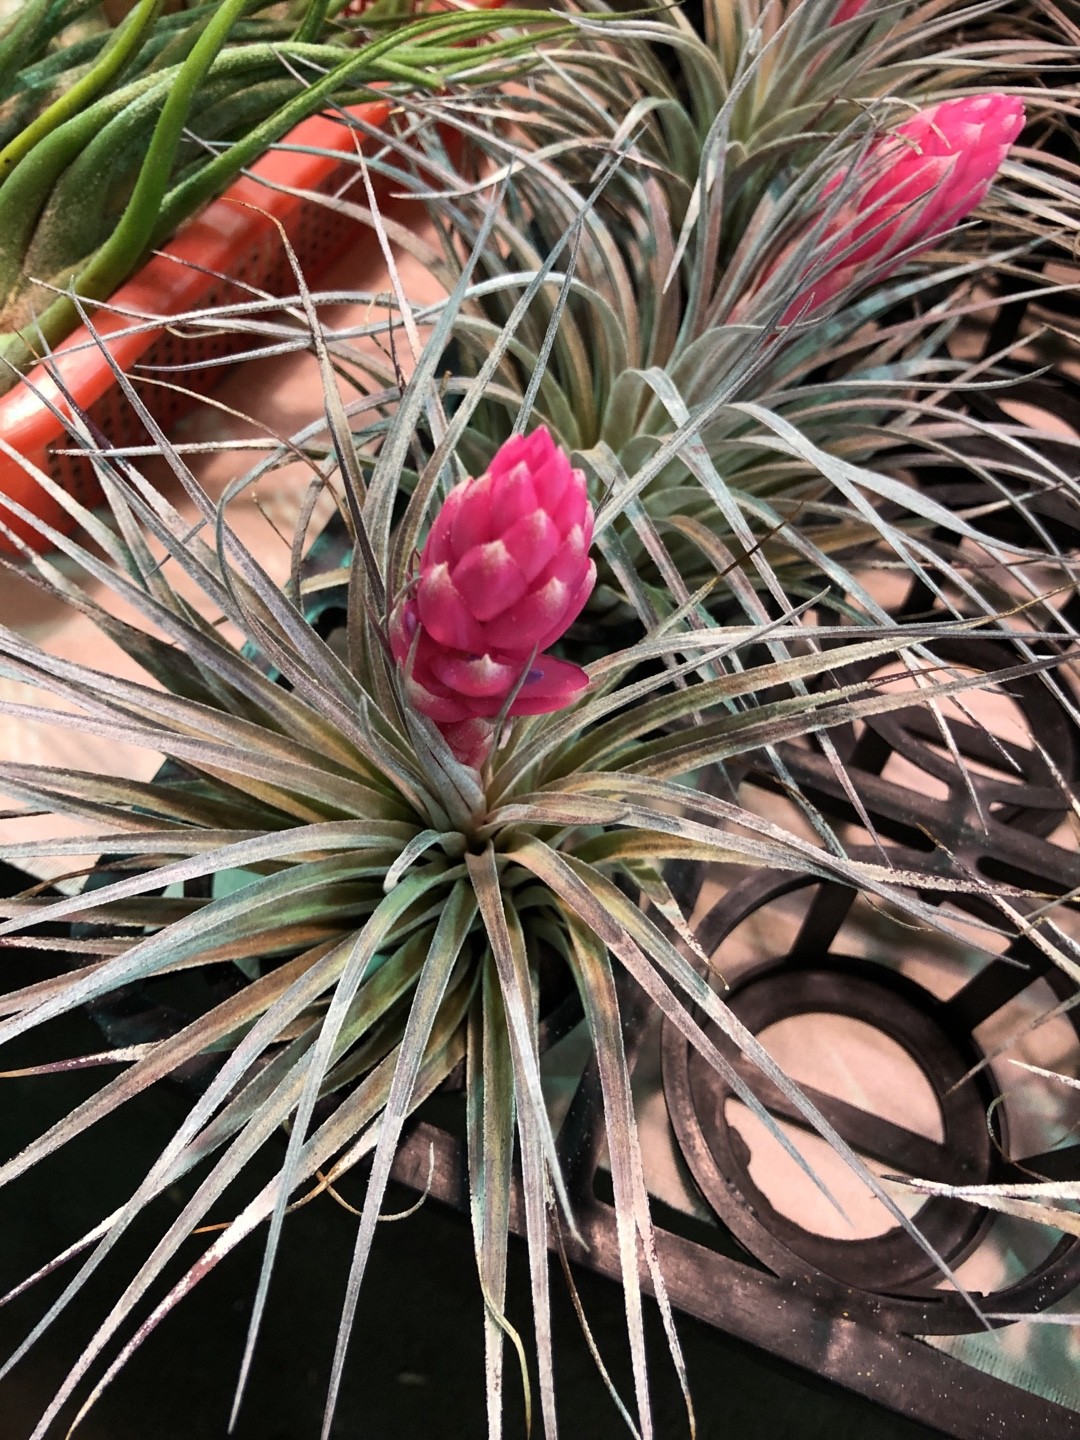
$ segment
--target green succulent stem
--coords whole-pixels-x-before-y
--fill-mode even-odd
[[[79,112],[102,92],[124,68],[141,47],[148,31],[161,7],[162,0],[140,0],[139,4],[118,26],[96,62],[86,74],[35,119],[0,151],[0,181],[46,136]]]
[[[134,134],[146,121],[147,108],[158,106],[179,73],[179,66],[165,72],[147,72],[95,100],[42,138],[0,184],[0,306],[7,304],[25,280],[27,252],[43,209],[55,195],[67,170],[97,142],[108,126],[121,118]],[[280,73],[282,55],[319,66],[331,65],[341,56],[339,48],[322,45],[277,47],[267,42],[236,47],[218,56],[209,73],[238,96],[251,89],[251,77],[261,72]],[[73,267],[93,251],[92,243],[71,254]]]
[[[296,33],[296,40],[301,41],[314,41],[320,33],[325,23],[329,6],[329,0],[309,0],[300,25]]]
[[[52,5],[52,0],[27,0],[16,13],[14,20],[0,39],[0,96],[9,92],[12,81],[39,43],[39,31]]]
[[[76,287],[81,295],[94,299],[105,298],[122,279],[149,242],[196,91],[225,42],[234,23],[242,13],[248,0],[226,0],[209,22],[169,90],[132,195],[116,230],[79,275]]]
[[[217,6],[211,4],[186,12],[181,18],[184,23],[175,27],[177,32],[172,34],[153,60],[150,69],[159,71],[184,63],[217,12]],[[266,0],[248,0],[240,11],[241,16],[255,13],[266,7]]]
[[[59,177],[99,131],[128,105],[151,90],[168,84],[168,77],[150,75],[133,82],[121,91],[103,97],[41,139],[11,172],[0,186],[0,301],[5,302],[22,280],[23,260],[40,213]]]
[[[431,29],[431,19],[401,28],[375,41],[349,57],[285,105],[168,194],[161,205],[153,243],[158,243],[187,215],[223,188],[237,173],[294,126],[336,95],[358,70],[365,67],[371,79],[392,79],[430,88],[440,87],[449,78],[441,69],[432,74],[430,61],[449,67],[463,60],[457,47],[408,46],[408,39],[424,39]],[[462,14],[439,17],[452,23],[439,25],[439,30],[448,29],[459,39],[486,33],[494,27],[491,17]],[[485,53],[512,53],[521,43],[513,40],[485,48]],[[536,21],[532,12],[511,12],[517,16]],[[499,24],[507,24],[507,12],[502,12]]]
[[[348,56],[170,192],[168,182],[195,92],[214,62],[236,16],[249,6],[251,0],[232,0],[214,18],[175,77],[157,76],[147,82],[168,84],[168,94],[130,200],[115,231],[80,271],[69,274],[73,294],[84,300],[104,300],[131,271],[145,252],[165,239],[188,216],[222,190],[238,172],[300,122],[353,83],[389,81],[436,89],[447,83],[456,65],[475,65],[475,55],[462,54],[461,43],[513,24],[529,25],[536,40],[567,34],[569,26],[547,22],[532,11],[446,12],[397,27]],[[0,357],[17,370],[26,370],[40,357],[42,345],[54,346],[78,324],[79,312],[74,296],[64,294],[51,303],[33,323],[0,339]],[[57,140],[57,153],[29,179],[40,208],[62,168],[80,150],[86,126],[95,123],[90,109],[75,119],[83,124],[76,133],[63,126],[39,146]],[[25,196],[14,212],[23,225],[6,257],[0,256],[0,283],[10,281],[16,249],[21,259],[29,229]],[[521,52],[521,39],[513,38],[485,47],[485,55],[503,56]],[[7,188],[23,174],[20,165],[0,192],[0,235]],[[318,46],[321,57],[332,47]]]

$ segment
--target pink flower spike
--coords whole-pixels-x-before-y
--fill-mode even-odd
[[[945,102],[917,114],[875,143],[852,171],[835,176],[822,190],[823,200],[843,184],[851,197],[830,223],[822,242],[827,246],[808,293],[800,294],[785,311],[783,324],[820,307],[861,278],[881,280],[903,259],[928,248],[967,217],[983,200],[1025,120],[1021,100],[1001,94],[985,94]]]
[[[545,714],[567,706],[585,689],[589,678],[579,667],[538,653],[557,641],[580,612],[594,587],[596,568],[588,554],[595,520],[583,476],[543,426],[527,436],[516,436],[497,451],[486,474],[455,486],[435,519],[421,558],[415,588],[396,608],[390,622],[390,649],[403,675],[403,698],[438,726],[459,761],[478,769],[494,741],[494,719],[509,706],[509,715]]]
[[[442,643],[479,654],[497,650],[531,651],[533,639],[507,636],[506,618],[512,610],[515,623],[546,605],[541,593],[553,573],[576,588],[589,572],[589,562],[581,547],[584,535],[591,539],[593,517],[583,473],[570,465],[569,458],[554,442],[544,426],[528,435],[515,437],[499,448],[486,474],[456,486],[436,518],[421,558],[418,606],[421,622]],[[540,549],[538,558],[522,553],[522,540],[535,530]],[[532,633],[551,624],[529,626]],[[449,524],[442,518],[448,509],[451,513]]]

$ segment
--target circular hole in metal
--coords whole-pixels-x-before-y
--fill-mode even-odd
[[[756,966],[728,994],[728,1004],[755,1037],[796,1019],[805,1037],[825,1022],[862,1022],[862,1030],[847,1030],[848,1040],[894,1046],[902,1053],[905,1079],[919,1074],[933,1097],[912,1120],[912,1105],[887,1106],[888,1115],[876,1112],[873,1095],[837,1096],[818,1079],[802,1080],[802,1095],[870,1170],[961,1184],[987,1181],[993,1168],[993,1153],[985,1123],[986,1104],[994,1097],[988,1075],[974,1084],[960,1084],[978,1054],[939,1023],[933,999],[911,981],[863,959],[835,954],[799,965],[775,958]],[[846,1285],[897,1291],[932,1287],[940,1272],[921,1245],[906,1232],[894,1211],[891,1224],[883,1224],[884,1205],[866,1209],[874,1197],[864,1178],[852,1174],[839,1200],[859,1205],[868,1236],[848,1227],[838,1233],[815,1202],[812,1222],[788,1193],[783,1209],[773,1202],[790,1185],[790,1174],[761,1181],[761,1162],[755,1170],[753,1149],[727,1109],[734,1089],[696,1052],[688,1058],[689,1099],[702,1143],[686,1155],[697,1181],[723,1219],[767,1262],[784,1272],[807,1263]],[[842,1175],[843,1156],[835,1166],[816,1141],[822,1130],[799,1099],[740,1055],[731,1042],[710,1025],[713,1039],[776,1121],[795,1127],[794,1148],[827,1167],[835,1184]],[[967,1254],[986,1225],[985,1217],[968,1204],[910,1196],[919,1230],[933,1249],[950,1263]]]
[[[1020,648],[998,640],[953,638],[934,640],[917,662],[925,680],[916,680],[910,665],[893,659],[870,661],[833,675],[838,682],[869,682],[875,695],[900,694],[905,698],[896,709],[872,716],[833,736],[847,763],[856,769],[867,769],[902,792],[956,803],[958,816],[969,810],[980,825],[988,815],[1035,834],[1048,834],[1057,827],[1068,808],[1068,796],[1080,780],[1080,745],[1066,703],[1071,697],[1065,681],[1055,673],[1014,675],[1002,683],[995,678],[1026,658]],[[954,695],[933,696],[934,687],[958,681],[965,687]]]

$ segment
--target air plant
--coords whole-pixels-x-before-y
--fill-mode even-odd
[[[139,981],[152,987],[183,970],[230,976],[233,990],[145,1048],[122,1073],[0,1168],[8,1184],[134,1096],[201,1058],[202,1092],[134,1194],[71,1246],[77,1271],[8,1364],[27,1353],[165,1187],[188,1175],[191,1195],[105,1317],[33,1431],[42,1440],[75,1395],[82,1415],[187,1290],[263,1224],[267,1244],[236,1396],[245,1388],[289,1205],[299,1192],[371,1163],[338,1336],[323,1434],[329,1435],[365,1268],[406,1119],[464,1062],[470,1213],[484,1305],[489,1434],[501,1434],[508,1240],[515,1162],[520,1172],[544,1434],[557,1434],[547,1247],[574,1227],[574,1200],[540,1086],[541,973],[576,995],[597,1066],[612,1179],[635,1395],[617,1402],[632,1432],[652,1436],[641,1286],[647,1275],[684,1390],[678,1337],[657,1259],[632,1102],[618,987],[634,986],[709,1059],[805,1170],[806,1162],[709,1037],[715,1025],[773,1082],[955,1282],[888,1193],[722,1002],[670,883],[668,861],[729,861],[809,873],[856,888],[930,928],[951,923],[888,858],[857,859],[784,768],[783,745],[814,738],[844,776],[829,730],[916,703],[939,707],[981,683],[934,658],[934,644],[992,632],[1014,648],[1017,675],[1059,667],[1075,634],[1030,564],[1071,580],[1073,560],[1032,535],[1022,553],[935,502],[909,472],[920,449],[987,481],[1073,488],[1032,426],[977,424],[945,404],[984,370],[939,354],[976,265],[969,253],[933,262],[785,330],[782,281],[766,315],[735,325],[723,317],[802,225],[803,247],[776,270],[799,280],[836,245],[829,226],[854,183],[837,183],[832,214],[817,204],[828,178],[872,152],[877,126],[846,116],[795,146],[762,141],[763,203],[786,154],[810,156],[779,199],[786,218],[752,263],[736,244],[718,269],[733,224],[710,176],[722,148],[682,123],[667,75],[635,38],[658,27],[632,20],[558,60],[514,102],[518,134],[475,132],[500,165],[479,183],[451,174],[434,129],[423,169],[450,182],[431,207],[447,241],[439,259],[449,298],[419,311],[391,270],[394,299],[368,294],[386,365],[327,327],[300,276],[290,316],[269,320],[262,300],[191,317],[315,351],[325,392],[326,421],[284,442],[216,504],[125,381],[124,390],[183,490],[196,523],[76,416],[72,436],[94,461],[112,514],[108,524],[34,473],[84,527],[85,542],[20,513],[65,559],[25,555],[27,574],[90,617],[143,671],[139,682],[58,658],[0,627],[0,670],[62,705],[3,702],[5,712],[142,746],[168,761],[153,784],[2,761],[0,787],[23,812],[65,816],[81,833],[7,847],[15,863],[101,851],[93,888],[58,898],[32,891],[5,902],[0,938],[34,937],[38,925],[88,926],[51,941],[76,967],[3,997],[2,1042]],[[283,586],[229,526],[232,497],[298,454],[313,471]],[[344,643],[331,646],[311,624],[303,558],[315,495],[332,492],[350,548],[340,576]],[[708,770],[753,756],[774,767],[811,839],[699,783]],[[954,873],[934,885],[981,898],[1005,930],[1020,923],[1068,970],[1069,946],[1045,908],[984,876]],[[274,1173],[160,1299],[150,1291],[225,1193],[268,1153]],[[896,621],[864,572],[887,568],[928,585],[925,614]],[[689,77],[713,76],[723,125],[742,96],[715,55],[675,24]],[[822,57],[851,44],[850,27],[885,25],[888,7],[872,5],[840,24],[821,6]],[[602,69],[620,35],[628,46],[615,83],[640,86],[618,110]],[[172,886],[240,872],[243,886],[177,900]],[[633,622],[616,634],[589,593],[598,556],[605,602]],[[856,667],[898,657],[902,683],[880,686]],[[422,244],[373,213],[381,243]],[[945,550],[933,528],[960,536],[974,563]],[[403,335],[415,369],[406,383],[393,362]],[[367,386],[346,405],[337,386],[343,373]],[[453,96],[414,112],[462,116]],[[990,453],[963,448],[975,433],[994,438]],[[897,417],[897,435],[882,442],[881,415]],[[404,158],[394,177],[421,189]],[[523,521],[536,552],[516,548]]]
[[[985,199],[1024,122],[1023,106],[1015,98],[997,94],[981,94],[945,102],[917,113],[873,146],[859,161],[856,173],[838,173],[822,188],[821,204],[831,215],[820,240],[832,242],[818,261],[805,291],[796,294],[781,319],[782,326],[809,315],[838,295],[883,282],[892,267],[943,239]],[[835,214],[829,196],[842,187],[850,196],[848,204]],[[752,308],[755,297],[749,296],[745,308]]]
[[[48,531],[66,563],[28,556],[29,573],[89,616],[142,667],[145,684],[51,657],[6,628],[0,632],[1,670],[64,704],[59,711],[5,701],[4,710],[147,747],[169,760],[153,784],[4,761],[0,785],[20,805],[90,823],[93,833],[8,847],[13,862],[102,848],[109,856],[94,889],[55,900],[30,893],[5,902],[4,937],[60,921],[93,924],[72,949],[78,967],[4,997],[3,1040],[139,980],[152,986],[190,967],[234,974],[234,992],[145,1048],[122,1073],[0,1169],[6,1184],[132,1097],[201,1055],[208,1066],[200,1098],[128,1202],[91,1227],[72,1252],[86,1258],[11,1363],[45,1332],[154,1196],[200,1164],[208,1166],[181,1212],[117,1300],[33,1432],[41,1438],[97,1360],[110,1356],[81,1413],[191,1284],[265,1222],[266,1256],[237,1394],[243,1391],[288,1204],[299,1188],[373,1158],[333,1370],[325,1433],[340,1384],[357,1297],[395,1150],[407,1116],[465,1059],[474,1232],[486,1318],[491,1433],[498,1435],[512,1154],[520,1156],[536,1322],[541,1406],[546,1433],[556,1433],[546,1254],[552,1227],[573,1229],[573,1204],[541,1093],[536,1034],[539,968],[554,961],[576,993],[598,1058],[620,1236],[638,1426],[651,1434],[638,1260],[643,1254],[681,1373],[678,1342],[654,1253],[615,992],[622,971],[714,1061],[764,1121],[777,1128],[695,1019],[695,1006],[779,1083],[909,1229],[881,1187],[742,1027],[680,948],[695,943],[662,874],[667,859],[733,859],[839,877],[938,925],[933,909],[904,893],[904,874],[807,841],[695,786],[702,767],[912,700],[859,684],[808,692],[804,683],[862,658],[894,654],[954,623],[916,630],[819,627],[801,655],[737,664],[755,643],[794,642],[802,631],[794,611],[767,625],[702,626],[692,607],[676,607],[627,649],[603,656],[550,700],[561,712],[518,715],[507,691],[484,753],[457,755],[415,698],[416,647],[392,640],[413,603],[425,624],[424,587],[458,517],[467,531],[498,487],[520,507],[535,500],[554,525],[550,559],[573,555],[573,602],[528,636],[530,651],[553,642],[588,585],[581,484],[541,431],[508,443],[486,481],[461,482],[454,454],[482,385],[448,422],[420,473],[405,472],[421,413],[438,416],[442,334],[432,336],[400,398],[356,448],[311,298],[302,290],[313,342],[321,355],[342,509],[356,540],[347,581],[344,659],[305,620],[299,571],[282,590],[229,528],[228,499],[215,506],[146,411],[143,418],[215,542],[209,544],[129,460],[103,451],[75,421],[108,495],[114,528],[67,500],[95,546]],[[289,1134],[270,1180],[124,1342],[118,1334],[185,1239],[283,1126]],[[228,895],[176,902],[169,886],[241,870],[248,882]],[[471,630],[439,637],[487,655],[488,638]],[[956,692],[959,682],[919,675],[929,694]],[[467,696],[469,679],[443,669],[443,686]],[[485,593],[481,564],[464,587],[474,602]],[[611,496],[596,529],[613,526],[621,502]],[[412,555],[429,533],[416,591]],[[86,584],[131,608],[128,620]],[[217,618],[233,623],[241,640],[230,643]]]
[[[1017,465],[1034,495],[1073,490],[1052,436],[1030,423],[1021,442],[1001,401],[1033,397],[1032,370],[1053,357],[1071,326],[1072,271],[1061,267],[1076,234],[1070,33],[1051,8],[1031,7],[1010,31],[1002,6],[869,5],[838,25],[832,5],[806,0],[798,4],[706,5],[703,39],[677,12],[593,34],[586,16],[578,45],[551,57],[511,101],[451,109],[499,174],[513,174],[476,291],[462,311],[446,356],[448,394],[489,370],[490,344],[574,214],[581,219],[491,380],[470,432],[470,463],[481,469],[507,434],[523,396],[598,485],[610,488],[651,461],[639,500],[658,537],[621,526],[622,559],[603,564],[591,612],[613,606],[609,567],[621,562],[648,586],[690,594],[734,560],[755,592],[807,596],[822,574],[852,573],[837,554],[879,545],[881,558],[922,547],[935,526],[958,539],[964,529],[911,481],[947,463],[1007,497]],[[962,182],[959,165],[912,192],[871,171],[935,115],[954,116],[980,103],[992,105],[981,159],[999,174]],[[444,185],[459,192],[432,207],[443,244],[435,249],[396,235],[453,289],[469,246],[486,220],[487,190],[473,203],[444,167]],[[340,360],[389,385],[393,367],[340,349]],[[550,352],[543,349],[562,274],[573,274]],[[676,462],[666,443],[693,420],[702,438]],[[401,188],[424,189],[403,161],[391,170]],[[944,567],[941,587],[981,585]],[[1021,104],[1028,110],[1027,144],[1014,139]],[[849,598],[860,614],[877,612],[857,588]],[[995,325],[1003,295],[1014,302]],[[997,422],[987,446],[985,416]]]

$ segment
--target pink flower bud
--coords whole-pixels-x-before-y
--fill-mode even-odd
[[[502,445],[485,474],[455,486],[436,517],[422,555],[415,590],[394,612],[390,628],[391,649],[404,671],[405,691],[414,707],[437,723],[460,760],[477,766],[490,748],[492,726],[478,723],[497,716],[518,686],[509,715],[548,713],[569,704],[588,682],[584,670],[540,653],[562,635],[582,609],[595,583],[595,566],[588,556],[594,522],[583,475],[554,443],[545,427]]]
[[[873,145],[854,170],[837,175],[823,188],[823,198],[863,175],[866,181],[830,222],[824,240],[835,237],[808,294],[800,295],[784,314],[784,324],[826,303],[869,269],[877,280],[896,267],[889,262],[927,248],[965,218],[984,199],[1000,166],[1025,121],[1020,100],[996,93],[950,100],[920,112]]]

